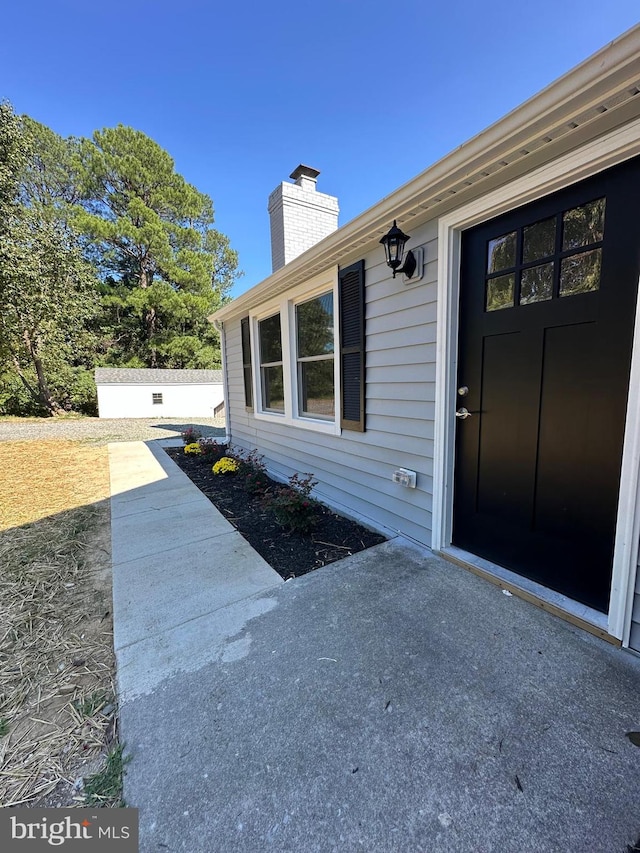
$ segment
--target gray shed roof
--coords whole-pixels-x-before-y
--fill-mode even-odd
[[[148,369],[126,368],[95,368],[95,384],[137,384],[141,385],[162,384],[222,384],[222,370],[186,369]]]

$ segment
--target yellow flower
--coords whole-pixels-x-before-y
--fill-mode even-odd
[[[237,461],[229,457],[223,457],[213,465],[212,470],[215,475],[220,474],[235,473],[240,469]]]
[[[201,449],[199,444],[196,442],[185,445],[184,450],[185,454],[189,454],[196,455],[201,453]]]

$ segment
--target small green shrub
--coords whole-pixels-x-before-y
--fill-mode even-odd
[[[317,482],[310,473],[303,476],[295,474],[290,477],[288,485],[279,486],[265,494],[264,502],[267,507],[273,511],[279,524],[293,531],[304,533],[308,533],[317,521],[316,509],[318,504],[309,496]]]
[[[201,432],[197,428],[189,426],[181,434],[181,438],[184,444],[187,445],[194,443],[197,443],[202,436]]]
[[[250,494],[257,495],[261,495],[265,493],[271,482],[267,474],[263,459],[256,449],[247,453],[239,451],[235,453],[240,459],[240,473],[244,476],[246,489]]]
[[[201,458],[206,462],[213,463],[224,456],[228,446],[223,442],[219,442],[212,438],[202,438],[199,440],[200,454]]]

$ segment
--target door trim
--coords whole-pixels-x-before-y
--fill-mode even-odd
[[[432,532],[432,550],[443,551],[451,545],[452,537],[456,394],[461,240],[463,230],[552,193],[640,154],[640,118],[600,139],[594,141],[440,218],[438,225],[438,283]],[[636,307],[630,383],[624,439],[618,514],[616,526],[611,595],[608,616],[608,633],[628,646],[635,587],[640,527],[640,298]]]

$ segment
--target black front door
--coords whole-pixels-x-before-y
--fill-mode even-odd
[[[640,260],[640,157],[463,233],[460,305],[460,333],[453,543],[604,612],[608,608],[626,406]]]

